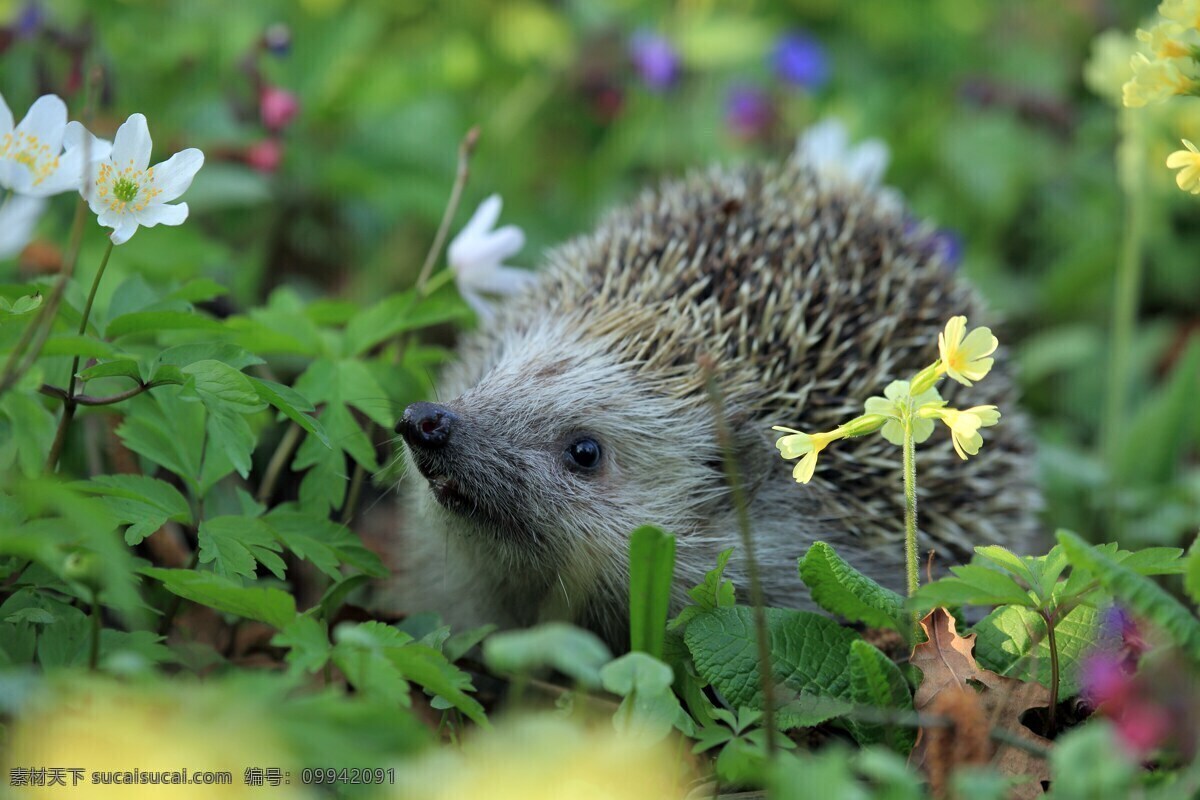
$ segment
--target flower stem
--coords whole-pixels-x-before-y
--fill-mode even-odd
[[[1144,236],[1144,183],[1139,164],[1118,164],[1119,180],[1125,194],[1125,211],[1120,256],[1116,269],[1111,327],[1110,357],[1103,428],[1101,432],[1103,450],[1109,470],[1110,481],[1114,480],[1118,460],[1119,436],[1126,413],[1132,344],[1135,331],[1142,266],[1142,240]],[[1121,116],[1123,140],[1120,146],[1128,153],[1140,153],[1140,126],[1136,115],[1125,111]],[[1117,508],[1111,507],[1108,515],[1112,525],[1111,535],[1120,534],[1121,520]]]
[[[1056,720],[1056,708],[1059,696],[1060,672],[1059,657],[1055,634],[1056,620],[1056,614],[1043,610],[1042,615],[1047,631],[1048,644],[1050,652],[1051,672],[1050,701],[1048,712],[1048,727],[1050,735],[1054,733]]]
[[[63,413],[47,461],[46,468],[49,473],[55,471],[65,443],[68,430],[73,419],[77,404],[74,398],[78,372],[80,364],[80,356],[76,354],[72,363]],[[88,294],[78,330],[79,335],[85,334],[97,291],[115,245],[110,239],[95,276]]]
[[[905,545],[907,594],[911,597],[917,590],[919,583],[917,537],[917,515],[915,447],[911,409],[904,425],[903,458],[903,472],[905,503]]]

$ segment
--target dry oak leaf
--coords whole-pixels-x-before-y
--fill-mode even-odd
[[[979,698],[987,714],[991,727],[1003,729],[1012,735],[1048,750],[1053,744],[1023,725],[1019,717],[1030,709],[1050,706],[1049,690],[1040,684],[1004,677],[980,667],[973,657],[975,633],[964,637],[957,634],[955,618],[943,608],[936,608],[919,622],[928,640],[914,647],[909,661],[923,672],[923,679],[914,696],[914,709],[918,712],[927,711],[936,696],[943,691],[979,690]],[[1048,760],[1008,744],[1000,743],[990,762],[1002,775],[1029,779],[1011,788],[1008,796],[1013,800],[1029,800],[1043,795],[1042,782],[1050,780]],[[923,765],[926,753],[922,729],[910,760],[916,765]]]

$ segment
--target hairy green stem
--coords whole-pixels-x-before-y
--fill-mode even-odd
[[[769,635],[765,611],[765,599],[754,549],[747,500],[743,492],[732,435],[725,414],[723,400],[715,375],[715,360],[705,356],[700,365],[705,375],[706,387],[713,410],[727,481],[730,487],[745,555],[746,570],[754,616],[755,635],[758,659],[759,677],[763,694],[763,720],[768,758],[776,753],[776,741],[774,683],[771,672]]]
[[[1142,242],[1144,235],[1145,192],[1141,164],[1118,163],[1119,180],[1125,194],[1125,208],[1120,255],[1115,274],[1111,327],[1110,354],[1103,425],[1101,433],[1103,450],[1109,470],[1110,481],[1114,480],[1119,459],[1120,432],[1128,412],[1127,406],[1132,346],[1136,325],[1142,269]],[[1126,110],[1121,113],[1122,140],[1118,152],[1140,153],[1141,126],[1137,114]],[[1110,502],[1109,515],[1113,528],[1109,533],[1114,536],[1120,533],[1122,520],[1118,509]]]
[[[903,457],[903,472],[905,503],[905,545],[907,594],[911,597],[917,590],[919,584],[917,534],[917,509],[916,486],[915,445],[911,409],[910,414],[906,419],[904,426]]]
[[[76,355],[73,360],[70,373],[67,394],[61,419],[47,460],[46,469],[48,473],[56,470],[77,405],[75,398],[75,391],[81,356]],[[81,336],[85,334],[97,291],[105,271],[115,244],[110,239],[89,291],[81,318],[78,332]]]

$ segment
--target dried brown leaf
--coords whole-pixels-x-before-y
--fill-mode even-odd
[[[992,728],[1005,730],[1009,735],[1046,749],[1052,745],[1050,741],[1036,734],[1021,723],[1021,716],[1030,709],[1050,706],[1049,691],[1041,684],[1004,677],[980,667],[973,657],[974,634],[964,637],[957,633],[955,619],[942,607],[930,612],[920,623],[928,640],[914,647],[910,661],[922,671],[923,679],[914,696],[914,709],[919,712],[932,712],[931,705],[941,692],[977,691]],[[1043,793],[1041,782],[1050,779],[1047,760],[1011,744],[1000,743],[990,763],[1003,775],[1029,779],[1010,791],[1009,797],[1018,800],[1040,797]],[[924,765],[927,753],[925,731],[921,730],[911,758],[913,764]]]

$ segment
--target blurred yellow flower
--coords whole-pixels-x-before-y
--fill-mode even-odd
[[[1200,0],[1163,0],[1158,7],[1158,12],[1162,17],[1190,28],[1200,28]]]
[[[1137,42],[1124,31],[1110,29],[1093,38],[1090,56],[1084,67],[1083,75],[1085,83],[1092,92],[1116,105],[1121,105],[1123,85],[1133,76],[1130,61],[1132,57],[1138,50]]]
[[[17,718],[4,762],[4,778],[13,797],[53,798],[68,797],[78,800],[125,800],[140,797],[222,800],[262,800],[265,791],[275,800],[295,800],[312,796],[297,785],[297,769],[268,726],[247,711],[239,709],[236,696],[193,684],[165,687],[121,685],[89,680],[81,684],[55,686],[40,699],[33,700]],[[293,773],[291,783],[249,785],[245,775],[248,767],[273,768]]]
[[[1138,40],[1145,43],[1154,54],[1161,58],[1186,58],[1191,57],[1193,50],[1193,44],[1189,41],[1194,35],[1194,31],[1186,29],[1177,23],[1171,22],[1161,22],[1147,30],[1138,30],[1136,35]]]
[[[1168,156],[1166,164],[1169,168],[1182,170],[1176,175],[1176,181],[1180,189],[1195,194],[1200,194],[1200,151],[1190,140],[1182,139],[1183,143],[1187,149],[1175,151]]]
[[[980,327],[966,334],[967,317],[963,316],[955,316],[949,320],[944,331],[938,335],[938,345],[942,370],[957,382],[969,387],[986,376],[995,360],[989,357],[998,347],[998,341],[988,327]]]
[[[831,432],[808,434],[781,426],[773,426],[773,430],[786,432],[790,435],[779,438],[775,444],[784,459],[802,457],[793,470],[793,476],[797,482],[807,484],[813,476],[819,453],[831,443],[845,437],[844,428],[840,427]]]
[[[1122,97],[1125,107],[1143,107],[1149,104],[1162,102],[1173,96],[1193,93],[1198,86],[1194,78],[1196,68],[1194,62],[1189,58],[1160,58],[1152,60],[1142,53],[1136,53],[1130,61],[1134,76],[1124,85]]]
[[[444,747],[424,757],[413,766],[398,771],[394,797],[409,800],[458,800],[462,798],[497,800],[557,800],[561,798],[586,798],[590,800],[670,800],[684,797],[687,781],[674,745],[668,742],[648,747],[640,738],[617,734],[610,725],[587,726],[547,715],[508,722],[468,739],[460,750]]]
[[[965,410],[960,410],[929,405],[918,410],[919,415],[925,418],[940,418],[951,430],[953,446],[960,458],[966,460],[968,455],[977,455],[983,444],[983,439],[978,430],[982,427],[989,427],[997,424],[1001,416],[996,406],[992,405],[975,407]]]

